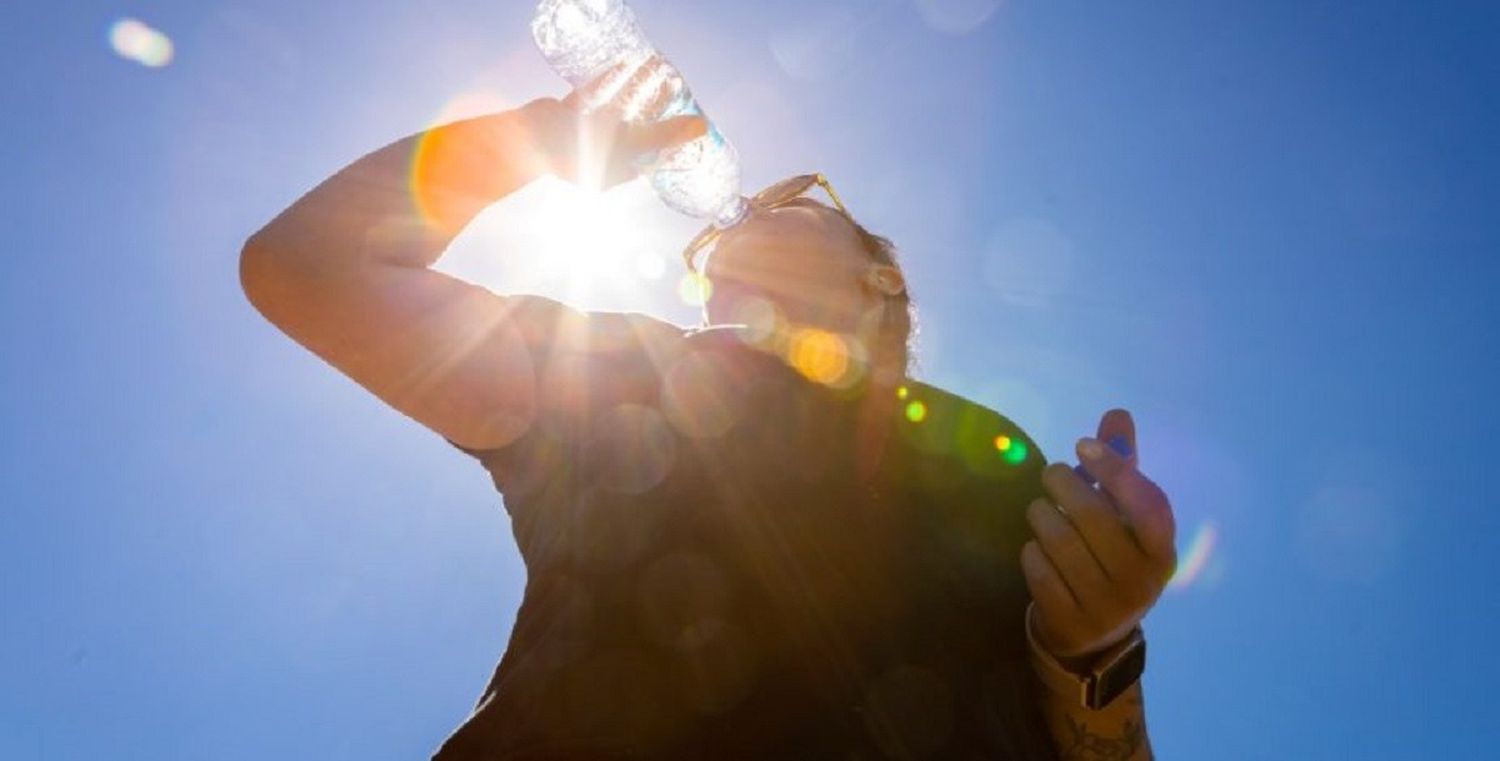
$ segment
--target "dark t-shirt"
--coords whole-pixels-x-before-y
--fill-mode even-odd
[[[583,340],[540,342],[533,348],[539,406],[526,434],[499,450],[473,451],[502,494],[529,577],[508,648],[473,713],[441,747],[435,759],[778,758],[1051,758],[1025,654],[1023,615],[1027,597],[1016,558],[1028,535],[1023,506],[1040,494],[1041,456],[1031,439],[998,413],[915,381],[862,414],[869,392],[831,389],[808,380],[772,354],[747,344],[735,327],[683,332],[637,315],[593,314]],[[519,308],[566,317],[560,305],[528,297]]]

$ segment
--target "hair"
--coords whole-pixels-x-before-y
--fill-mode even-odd
[[[916,308],[908,286],[898,294],[886,296],[886,307],[883,311],[876,346],[870,348],[870,366],[875,373],[883,369],[894,369],[905,376],[914,370],[918,329]],[[895,244],[889,239],[871,232],[851,217],[847,217],[858,237],[862,247],[875,263],[900,268]]]

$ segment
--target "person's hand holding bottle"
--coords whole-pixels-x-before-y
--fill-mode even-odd
[[[543,98],[528,103],[523,110],[533,128],[533,140],[548,173],[578,185],[603,191],[631,180],[640,174],[647,160],[664,150],[695,140],[706,133],[707,122],[700,116],[681,116],[654,122],[627,122],[619,102],[609,102],[595,108],[586,107],[597,100],[601,89],[620,85],[612,80],[618,73],[618,66],[563,99]],[[619,89],[628,92],[633,89],[627,86]],[[663,90],[662,98],[670,94]]]

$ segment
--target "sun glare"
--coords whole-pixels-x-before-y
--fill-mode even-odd
[[[658,280],[666,274],[666,259],[648,246],[641,207],[656,203],[648,187],[636,181],[603,194],[546,176],[506,200],[513,213],[506,216],[504,231],[480,229],[478,233],[498,250],[522,250],[528,282],[548,281],[570,290],[589,289],[595,281]],[[433,129],[420,142],[411,164],[410,189],[415,205],[429,226],[456,229],[464,217],[451,214],[453,202],[441,188],[475,184],[474,175],[485,170],[474,165],[470,154],[451,145],[447,133]],[[509,107],[503,97],[489,89],[479,88],[456,94],[445,103],[431,124],[448,124],[479,115],[502,112]],[[489,227],[476,219],[477,227]]]
[[[684,277],[678,254],[684,244],[703,228],[704,221],[676,213],[665,206],[645,179],[637,179],[600,194],[546,175],[471,216],[473,208],[453,201],[446,189],[483,185],[484,166],[475,164],[467,151],[451,150],[435,129],[415,149],[407,181],[413,204],[424,225],[455,237],[437,266],[438,270],[501,293],[528,293],[552,298],[584,310],[637,310],[679,322],[697,321],[712,284],[702,278]],[[536,65],[536,50],[528,44],[508,54],[493,70],[456,88],[439,102],[426,123],[434,126],[513,109],[524,101],[516,89],[528,84]],[[784,110],[786,105],[725,95],[725,113],[733,114],[735,102],[748,111],[738,118],[737,133],[751,141],[766,115]],[[795,128],[777,121],[778,132],[759,141],[778,144],[794,137]],[[751,93],[776,92],[770,83],[745,82]],[[567,90],[564,81],[548,79],[544,84],[558,97]],[[774,155],[757,157],[757,162],[786,163]]]
[[[487,210],[467,226],[443,260],[443,271],[504,293],[532,293],[552,298],[582,309],[635,310],[670,309],[677,301],[676,277],[671,274],[673,259],[667,254],[687,235],[672,225],[671,213],[660,208],[650,187],[643,182],[632,182],[602,194],[550,177],[543,177]]]
[[[625,204],[604,194],[559,181],[546,181],[545,195],[528,221],[538,232],[552,237],[552,243],[544,254],[543,268],[548,272],[572,280],[603,278],[613,280],[633,275],[643,242],[638,228],[630,223]]]

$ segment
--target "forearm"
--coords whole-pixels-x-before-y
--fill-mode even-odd
[[[372,262],[425,269],[438,259],[454,237],[485,207],[530,183],[546,171],[546,163],[535,143],[527,109],[523,108],[439,126],[396,141],[353,162],[300,198],[253,236],[248,247],[276,253],[277,258],[299,270],[320,273],[360,268]]]
[[[1154,758],[1146,728],[1142,687],[1138,683],[1107,706],[1099,711],[1092,711],[1081,705],[1076,695],[1066,696],[1044,690],[1043,709],[1061,761],[1140,761]]]
[[[247,241],[239,263],[242,286],[252,305],[290,337],[399,410],[451,440],[473,448],[492,448],[512,441],[533,408],[531,358],[509,302],[490,291],[430,269],[456,235],[481,210],[549,170],[533,142],[533,108],[529,107],[441,126],[395,142],[353,162],[295,202]]]
[[[252,305],[293,339],[402,412],[458,444],[475,450],[503,447],[525,431],[536,411],[534,346],[564,332],[551,317],[532,314],[525,303],[432,269],[452,240],[481,210],[547,173],[576,183],[580,138],[608,147],[601,165],[615,169],[619,181],[635,176],[639,155],[688,138],[653,125],[628,128],[610,109],[580,114],[569,101],[542,98],[516,110],[445,125],[397,141],[354,162],[306,194],[247,241],[240,260],[241,285]]]

